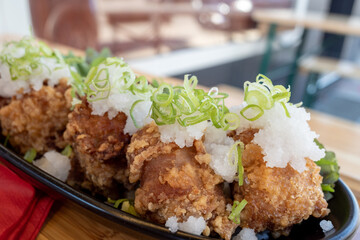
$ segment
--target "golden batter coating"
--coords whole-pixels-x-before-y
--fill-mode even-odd
[[[318,217],[323,217],[327,215],[329,211],[321,186],[322,180],[320,173],[320,168],[311,159],[306,159],[306,165],[307,169],[301,173],[298,172],[289,165],[285,168],[273,168],[267,167],[264,161],[261,147],[248,141],[253,139],[250,136],[257,132],[251,129],[242,133],[235,138],[248,140],[244,150],[242,160],[244,168],[244,185],[240,187],[234,183],[234,200],[240,201],[245,198],[248,203],[241,213],[241,221],[240,226],[253,229],[257,232],[267,229],[274,232],[288,233],[292,225],[299,223],[311,216]]]
[[[132,139],[127,151],[127,157],[130,170],[129,178],[131,183],[140,180],[140,187],[136,190],[135,197],[135,209],[142,216],[151,221],[164,224],[169,217],[176,216],[180,222],[186,221],[189,216],[202,217],[209,223],[210,230],[214,230],[222,237],[229,240],[236,226],[226,217],[230,214],[225,209],[226,201],[221,184],[223,181],[221,177],[215,174],[209,166],[210,159],[210,155],[206,153],[205,148],[202,141],[195,141],[194,146],[181,148],[174,143],[164,143],[160,141],[160,134],[158,128],[155,123],[151,123],[143,128],[133,135]]]
[[[31,148],[35,148],[38,153],[42,154],[50,150],[56,149],[60,150],[67,145],[63,138],[63,133],[65,130],[68,119],[67,115],[70,111],[71,101],[70,91],[65,79],[61,79],[59,84],[55,88],[48,86],[44,86],[38,91],[32,91],[24,95],[20,98],[13,97],[9,104],[0,109],[0,119],[2,130],[2,135],[9,136],[9,141],[13,147],[24,153]]]
[[[71,143],[75,154],[72,164],[73,167],[69,184],[75,185],[80,184],[81,186],[89,189],[95,193],[99,193],[114,200],[120,196],[122,185],[125,184],[129,189],[127,168],[125,154],[125,150],[130,140],[130,136],[123,132],[127,118],[125,114],[121,112],[111,120],[108,118],[107,113],[101,116],[91,114],[92,110],[84,98],[81,104],[76,105],[73,111],[69,116],[69,122],[65,133],[64,138]],[[81,179],[78,175],[83,175],[84,177],[79,183],[73,179]]]

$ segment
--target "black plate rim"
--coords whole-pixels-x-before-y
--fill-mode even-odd
[[[44,190],[52,196],[56,198],[64,197],[73,201],[91,211],[119,224],[133,229],[135,228],[144,230],[148,234],[166,239],[205,239],[216,239],[211,237],[199,236],[180,231],[175,234],[171,233],[166,227],[146,221],[114,208],[104,203],[99,201],[92,197],[75,189],[58,179],[52,176],[30,163],[24,160],[12,151],[0,144],[0,156],[5,160],[3,163],[12,170],[24,177],[28,177],[35,182],[36,187]],[[327,240],[346,239],[354,233],[357,226],[359,211],[359,207],[356,198],[348,186],[339,178],[338,184],[343,188],[344,188],[349,198],[351,216],[341,229],[337,230],[335,235],[331,235]]]

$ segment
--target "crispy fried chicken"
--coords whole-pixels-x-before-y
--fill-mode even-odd
[[[127,117],[124,113],[120,112],[117,116],[110,120],[107,115],[101,116],[91,114],[92,110],[84,98],[82,103],[75,106],[74,110],[69,116],[69,122],[65,133],[64,138],[71,143],[75,153],[75,157],[72,161],[72,169],[71,176],[76,177],[76,180],[73,178],[68,181],[71,185],[79,184],[83,187],[87,188],[94,193],[98,193],[113,199],[119,198],[123,183],[129,189],[131,184],[128,184],[125,150],[130,140],[130,136],[123,132]],[[83,175],[83,179],[79,178],[79,175]]]
[[[61,79],[59,84],[55,88],[48,86],[44,86],[38,91],[33,91],[25,94],[20,98],[13,97],[7,105],[0,108],[0,119],[2,130],[2,134],[9,137],[9,141],[13,147],[24,153],[31,148],[35,148],[37,152],[41,154],[47,151],[55,149],[61,149],[65,147],[66,143],[63,138],[63,133],[65,130],[68,119],[67,115],[70,111],[71,104],[69,88],[65,79]],[[3,98],[2,102],[7,102]]]
[[[234,200],[240,201],[245,198],[248,202],[241,214],[241,222],[239,226],[253,229],[257,232],[267,229],[287,235],[290,229],[293,224],[299,223],[311,216],[318,217],[325,217],[329,212],[321,187],[322,178],[320,174],[320,168],[311,159],[306,159],[306,170],[300,173],[288,165],[286,168],[273,168],[267,167],[264,161],[261,147],[255,144],[251,143],[254,135],[259,130],[255,129],[249,129],[237,135],[233,132],[229,134],[236,140],[241,140],[245,144],[245,148],[242,159],[244,170],[244,185],[240,187],[234,183]]]
[[[133,135],[132,139],[127,151],[127,157],[130,169],[129,182],[135,182],[140,181],[140,187],[136,190],[135,197],[135,209],[142,216],[151,221],[164,224],[169,217],[176,216],[180,222],[186,221],[189,216],[202,217],[208,222],[208,228],[206,232],[210,233],[210,230],[214,230],[222,237],[229,240],[236,226],[227,217],[230,213],[225,211],[226,200],[222,188],[222,178],[214,173],[212,169],[208,165],[210,161],[210,155],[206,153],[205,148],[202,141],[195,141],[193,146],[181,148],[174,143],[164,143],[160,141],[160,134],[158,128],[154,123],[150,123]]]

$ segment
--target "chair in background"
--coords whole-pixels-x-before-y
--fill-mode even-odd
[[[98,35],[94,1],[92,0],[29,0],[29,3],[34,32],[37,37],[54,42],[70,46],[81,49],[85,49],[88,47],[98,48]]]

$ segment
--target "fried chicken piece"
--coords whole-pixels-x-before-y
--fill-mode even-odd
[[[234,183],[234,200],[240,201],[245,198],[248,203],[241,213],[241,222],[239,226],[253,229],[257,232],[267,229],[271,231],[287,235],[293,224],[299,223],[311,216],[318,217],[323,217],[327,215],[329,211],[321,186],[322,180],[320,173],[320,168],[311,159],[306,159],[306,170],[300,173],[294,169],[289,165],[285,168],[271,168],[266,166],[263,156],[261,147],[256,144],[251,143],[254,135],[259,130],[255,129],[249,129],[237,135],[233,135],[233,138],[244,142],[245,146],[242,159],[244,170],[244,185],[240,187]]]
[[[42,154],[50,150],[61,150],[67,145],[63,138],[63,133],[65,130],[68,119],[67,115],[70,111],[71,103],[71,98],[66,79],[61,79],[59,83],[55,88],[48,86],[44,86],[38,91],[32,91],[24,95],[20,98],[13,97],[8,104],[0,109],[0,119],[2,130],[2,134],[9,137],[9,141],[13,147],[24,153],[31,148],[35,148],[38,153]]]
[[[159,130],[155,123],[150,123],[133,135],[132,139],[127,151],[127,157],[130,170],[129,180],[134,183],[140,179],[140,186],[135,193],[135,209],[142,216],[149,220],[157,223],[164,224],[168,218],[175,216],[182,222],[187,220],[189,216],[202,217],[209,223],[210,230],[215,230],[222,238],[229,239],[237,226],[226,217],[230,214],[225,209],[226,201],[221,184],[223,181],[221,177],[215,174],[209,166],[210,159],[210,155],[206,153],[205,148],[202,141],[195,141],[193,146],[181,148],[174,143],[161,143]]]
[[[6,98],[0,97],[0,109],[5,106],[9,104],[11,100],[10,98]]]
[[[84,98],[81,104],[76,105],[73,111],[69,116],[69,122],[66,130],[64,134],[64,138],[71,143],[75,154],[72,164],[71,176],[76,177],[69,180],[68,183],[73,185],[80,184],[81,186],[90,190],[94,193],[98,193],[113,199],[119,198],[121,189],[124,185],[128,188],[132,188],[128,181],[128,177],[127,164],[125,156],[125,150],[130,140],[130,136],[123,132],[126,123],[127,117],[124,113],[120,112],[113,119],[109,119],[107,113],[101,116],[91,114],[92,110]]]

